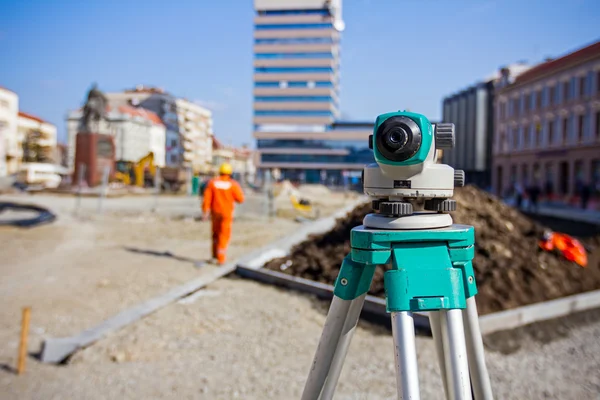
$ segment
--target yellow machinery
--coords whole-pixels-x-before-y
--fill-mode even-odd
[[[304,217],[312,219],[315,219],[319,217],[319,210],[314,207],[308,200],[304,199],[299,200],[294,194],[290,195],[290,199],[295,210],[297,211]]]
[[[116,167],[115,178],[126,185],[131,185],[132,181],[134,182],[135,186],[144,187],[145,181],[145,173],[146,167],[148,167],[149,173],[153,178],[156,173],[156,166],[154,163],[154,156],[153,152],[149,152],[146,156],[143,157],[135,163],[126,161],[117,161]]]
[[[156,167],[154,163],[154,156],[153,152],[149,152],[146,156],[142,157],[134,166],[135,178],[135,185],[139,187],[144,187],[145,179],[145,169],[147,165],[151,176],[153,178],[156,173]]]

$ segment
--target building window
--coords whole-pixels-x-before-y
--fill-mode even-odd
[[[554,172],[553,163],[548,161],[545,165],[545,184],[544,191],[546,195],[552,195],[554,191]]]
[[[529,171],[528,166],[527,164],[523,164],[522,167],[522,178],[521,182],[525,185],[528,185],[529,181]]]
[[[528,148],[530,143],[530,126],[528,125],[523,128],[524,130],[524,148]]]
[[[501,131],[499,137],[499,143],[498,150],[499,148],[499,153],[503,153],[507,150],[506,147],[506,133],[503,131]]]
[[[510,174],[511,183],[514,185],[516,183],[517,179],[517,165],[514,165],[514,163],[511,167],[511,176]]]
[[[506,103],[504,102],[503,101],[500,105],[499,109],[500,119],[504,119],[506,116]]]
[[[599,70],[596,74],[596,90],[599,94],[600,92],[600,72]]]
[[[531,98],[533,97],[533,93],[531,94],[526,94],[522,95],[522,104],[523,112],[526,113],[527,113],[530,108],[531,102]]]
[[[583,76],[579,78],[579,96],[580,98],[584,98],[586,94],[586,89],[585,91],[586,83],[586,78],[587,77]]]
[[[593,159],[592,162],[591,166],[592,170],[591,169],[592,184],[594,188],[597,188],[600,183],[600,159]]]
[[[584,128],[585,116],[582,114],[578,116],[578,138],[579,142],[582,142],[584,137]]]
[[[596,140],[599,140],[600,138],[600,111],[596,111],[595,118],[595,134]]]
[[[513,129],[512,132],[512,136],[513,149],[518,149],[519,145],[519,130],[517,129]]]
[[[542,126],[539,122],[535,124],[535,147],[539,148],[541,147],[542,137]]]
[[[177,154],[171,154],[170,157],[170,162],[172,163],[176,163],[178,162],[178,158]]]
[[[536,94],[536,99],[535,104],[536,104],[534,108],[541,109],[542,107],[542,93],[541,91],[537,91]]]
[[[539,182],[541,178],[540,173],[540,167],[539,163],[535,163],[533,167],[533,181],[537,183],[538,182]]]
[[[554,135],[554,121],[550,121],[549,120],[547,130],[548,128],[548,142],[551,146],[553,144],[555,140]]]
[[[563,88],[562,92],[563,98],[563,103],[568,101],[570,99],[569,92],[569,83],[570,82],[566,81],[564,82],[563,83]]]
[[[566,144],[568,140],[568,117],[564,117],[562,121],[562,144]]]

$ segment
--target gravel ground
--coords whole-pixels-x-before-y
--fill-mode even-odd
[[[235,279],[222,279],[196,294],[171,305],[76,354],[67,366],[49,366],[30,360],[27,375],[20,377],[0,371],[0,390],[6,399],[40,398],[51,399],[73,398],[98,399],[114,398],[125,399],[151,398],[162,399],[284,399],[299,398],[325,318],[327,304],[309,297],[252,282]],[[600,311],[593,311],[551,323],[539,324],[516,333],[505,333],[486,338],[488,366],[496,399],[598,399],[600,392],[600,321]],[[391,333],[385,329],[361,322],[351,346],[336,395],[337,399],[395,399],[395,384]],[[442,391],[433,344],[430,338],[417,337],[422,399],[440,399]],[[542,331],[547,335],[533,334]]]
[[[168,399],[282,399],[299,398],[323,325],[328,304],[303,295],[239,279],[222,279],[180,302],[172,304],[77,353],[67,366],[43,365],[29,357],[26,375],[17,378],[12,370],[15,364],[21,306],[33,305],[29,350],[36,353],[43,338],[75,334],[126,308],[165,291],[202,273],[193,267],[193,260],[206,258],[209,244],[208,225],[184,218],[176,219],[181,212],[134,215],[135,207],[119,212],[116,205],[102,217],[75,218],[61,211],[57,223],[29,230],[1,229],[0,236],[2,247],[0,293],[4,305],[0,309],[0,388],[1,399],[132,399],[145,398]],[[600,310],[486,338],[488,365],[497,399],[599,399],[600,392]],[[337,399],[382,399],[396,398],[391,333],[385,329],[361,322],[353,341],[337,392]],[[244,214],[236,223],[231,253],[234,257],[292,231],[298,224],[278,219],[265,230],[265,220]],[[417,342],[423,399],[440,399],[442,392],[433,344],[430,338],[418,337]],[[152,255],[143,251],[170,252],[177,257]]]

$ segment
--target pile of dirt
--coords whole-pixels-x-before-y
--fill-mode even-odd
[[[457,190],[454,197],[458,204],[458,210],[452,214],[455,223],[462,223],[474,226],[476,234],[476,255],[474,261],[478,291],[477,301],[480,313],[484,314],[593,290],[600,289],[600,237],[582,240],[590,251],[588,268],[583,268],[564,259],[560,255],[542,251],[538,245],[538,240],[545,228],[499,200],[495,197],[474,187],[468,186]],[[322,235],[316,235],[294,247],[289,256],[271,261],[265,265],[266,268],[333,285],[338,274],[342,260],[350,250],[350,229],[362,224],[363,217],[372,210],[368,204],[356,208],[345,218],[339,219],[332,230]],[[386,266],[378,267],[369,294],[382,297],[384,293],[383,276]]]

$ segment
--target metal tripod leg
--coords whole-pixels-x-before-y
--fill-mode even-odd
[[[415,338],[414,323],[413,317],[411,312],[403,311],[392,313],[392,329],[394,344],[394,349],[396,368],[398,398],[404,400],[420,400],[420,395]]]
[[[442,379],[445,396],[446,400],[450,398],[450,395],[448,389],[447,374],[445,362],[445,356],[443,342],[442,326],[441,317],[440,311],[429,311],[429,318],[432,335],[438,359],[438,363],[440,368],[440,374]]]
[[[485,360],[483,343],[480,330],[477,308],[475,297],[471,297],[467,299],[467,308],[462,311],[465,328],[465,333],[468,361],[475,400],[493,400],[493,396],[489,376],[486,365]]]
[[[348,312],[335,353],[320,399],[323,400],[328,400],[332,399],[342,370],[344,361],[346,356],[361,313],[366,296],[365,294],[353,300]]]
[[[330,370],[342,333],[353,300],[344,300],[334,295],[330,308],[328,312],[323,330],[311,367],[304,389],[301,400],[318,400]]]
[[[469,374],[469,370],[463,325],[462,314],[460,309],[441,310],[442,333],[445,358],[446,372],[450,397],[451,400],[463,400],[472,399],[471,394],[471,388]]]

